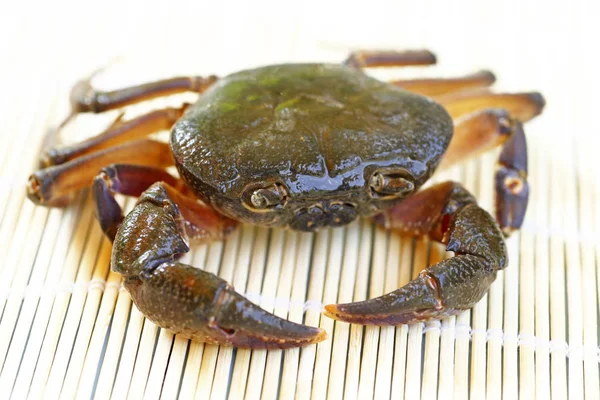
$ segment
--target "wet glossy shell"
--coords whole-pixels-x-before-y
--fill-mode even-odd
[[[189,109],[172,129],[171,144],[178,168],[182,176],[201,198],[205,199],[226,215],[247,222],[270,225],[293,225],[299,211],[314,204],[325,209],[333,204],[347,204],[356,215],[371,215],[380,209],[396,203],[402,199],[382,200],[373,197],[369,187],[369,178],[377,170],[406,170],[417,188],[432,174],[452,137],[452,121],[444,109],[433,101],[369,77],[357,70],[337,65],[319,64],[289,64],[264,67],[235,73],[219,81],[200,97],[199,101]],[[285,204],[269,210],[254,210],[248,206],[249,195],[257,188],[265,187],[273,183],[281,184],[287,191]]]

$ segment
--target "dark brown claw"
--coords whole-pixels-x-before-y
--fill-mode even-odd
[[[420,320],[434,318],[444,309],[439,298],[437,279],[426,273],[421,273],[419,277],[400,289],[377,298],[355,303],[326,305],[324,315],[337,320],[364,325],[394,325],[405,324]]]
[[[127,278],[124,283],[139,309],[149,318],[162,327],[187,337],[204,342],[248,348],[281,349],[304,346],[322,341],[327,337],[323,330],[290,322],[265,311],[239,294],[225,281],[212,274],[184,264],[173,262],[166,262],[153,270],[142,273],[139,277]]]
[[[434,239],[446,244],[446,250],[455,252],[455,256],[425,269],[417,278],[398,290],[374,299],[354,303],[325,306],[325,315],[337,320],[368,325],[396,325],[441,318],[471,308],[482,298],[495,278],[498,270],[504,268],[507,262],[506,248],[502,234],[493,218],[476,204],[472,196],[457,183],[446,182],[417,193],[376,219],[377,223],[384,223],[392,229],[398,229],[420,235],[427,234]]]
[[[196,207],[191,214],[187,212],[194,204],[184,202],[182,195],[176,196],[169,193],[174,190],[162,183],[157,183],[144,192],[133,211],[125,218],[118,230],[114,243],[112,269],[125,277],[125,284],[138,308],[149,318],[162,327],[191,338],[211,343],[253,348],[280,349],[303,346],[319,342],[327,337],[323,330],[290,322],[267,312],[234,291],[228,283],[214,275],[191,266],[176,262],[178,257],[189,250],[186,239],[192,234],[201,236],[205,239],[222,239],[231,229],[233,221],[219,215],[212,208],[202,205],[203,211]],[[192,214],[206,226],[191,227],[195,222],[183,217]]]

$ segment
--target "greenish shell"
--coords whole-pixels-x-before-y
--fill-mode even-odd
[[[358,70],[338,65],[320,64],[284,64],[264,67],[238,72],[221,79],[201,96],[172,129],[171,145],[179,172],[196,194],[226,215],[241,221],[266,225],[291,225],[299,209],[324,202],[337,202],[352,204],[360,215],[371,215],[398,202],[399,198],[389,200],[373,198],[369,188],[369,177],[377,170],[403,169],[409,172],[417,189],[432,174],[449,144],[453,130],[452,120],[443,108],[431,100],[369,77]],[[285,186],[289,197],[286,204],[266,212],[253,210],[244,204],[244,197],[252,188],[263,187],[275,182]]]

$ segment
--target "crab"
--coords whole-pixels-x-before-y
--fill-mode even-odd
[[[364,74],[366,68],[435,64],[435,56],[430,51],[356,51],[340,64],[280,64],[241,71],[225,77],[184,77],[168,79],[108,92],[96,90],[87,79],[76,84],[71,93],[72,115],[85,112],[99,113],[152,98],[183,92],[198,92],[198,102],[154,111],[127,121],[118,120],[103,133],[74,145],[52,148],[42,153],[42,167],[28,178],[28,197],[38,205],[66,207],[76,191],[91,186],[101,229],[113,243],[111,267],[124,277],[124,284],[141,313],[162,327],[202,342],[250,348],[292,348],[317,343],[328,337],[322,329],[290,322],[265,311],[235,291],[232,286],[215,275],[177,261],[190,248],[190,241],[205,242],[223,239],[241,223],[308,231],[345,225],[360,217],[370,217],[379,226],[429,238],[444,244],[455,256],[428,267],[406,286],[377,298],[353,303],[326,305],[324,314],[339,321],[369,325],[395,325],[438,319],[469,309],[483,297],[499,271],[507,266],[506,236],[521,226],[528,200],[527,155],[523,123],[541,113],[545,101],[539,93],[492,93],[489,88],[496,78],[486,70],[458,78],[420,79],[384,82]],[[475,198],[457,182],[444,182],[419,190],[435,171],[502,144],[495,180],[496,218],[478,206]],[[140,197],[132,211],[126,217],[115,199],[116,194]],[[148,139],[148,134],[171,128],[170,143]],[[165,171],[174,164],[178,177]]]

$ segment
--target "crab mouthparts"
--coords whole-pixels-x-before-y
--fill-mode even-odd
[[[298,210],[295,215],[293,220],[290,225],[293,229],[302,231],[313,232],[323,227],[330,226],[334,227],[348,224],[357,218],[358,213],[354,204],[350,203],[341,203],[342,202],[321,202]]]

